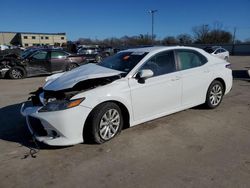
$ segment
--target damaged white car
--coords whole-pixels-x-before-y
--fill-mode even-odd
[[[29,107],[22,106],[21,112],[26,118],[28,127],[33,136],[39,141],[49,145],[72,145],[84,142],[89,140],[96,143],[103,143],[115,137],[123,128],[132,126],[179,111],[202,104],[204,104],[209,108],[216,108],[221,102],[224,94],[228,93],[232,86],[232,73],[229,63],[225,61],[211,56],[201,49],[186,47],[150,47],[148,48],[141,48],[122,51],[98,64],[87,64],[68,72],[58,74],[48,77],[44,86],[33,93],[32,100],[33,106]]]

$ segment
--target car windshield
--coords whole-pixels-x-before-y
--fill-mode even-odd
[[[122,52],[107,58],[103,61],[98,64],[99,65],[108,68],[124,72],[126,76],[147,54],[146,52]]]

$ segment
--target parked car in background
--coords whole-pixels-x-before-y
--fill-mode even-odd
[[[8,77],[12,79],[18,79],[30,76],[45,74],[50,74],[70,70],[87,62],[85,57],[80,55],[74,55],[59,49],[29,49],[23,53],[21,57],[16,58],[10,57],[6,57],[0,60],[0,77]]]
[[[107,54],[101,50],[102,49],[97,46],[83,46],[79,48],[78,49],[77,54],[80,54],[85,56],[90,62],[94,62],[98,63],[102,61],[106,56],[107,58]]]
[[[214,57],[210,55],[203,50],[189,47],[151,47],[147,48],[130,49],[120,52],[113,56],[109,57],[99,64],[90,63],[77,68],[71,71],[50,76],[44,86],[36,91],[32,97],[33,106],[29,107],[22,106],[21,112],[25,117],[30,131],[38,141],[42,142],[49,145],[70,145],[90,141],[101,144],[113,138],[125,127],[129,127],[167,115],[199,105],[204,104],[211,109],[218,107],[222,100],[224,95],[228,93],[232,87],[232,71],[228,62]]]
[[[217,46],[212,46],[214,47],[208,47],[204,48],[205,51],[216,57],[223,59],[227,61],[229,60],[229,51],[228,51],[221,47]]]
[[[115,54],[119,51],[117,48],[109,47],[111,46],[105,46],[107,47],[103,47],[102,50],[104,52],[107,57]]]
[[[0,51],[7,50],[5,49],[10,49],[10,47],[6,45],[0,45]]]

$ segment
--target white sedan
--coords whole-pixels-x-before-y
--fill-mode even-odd
[[[205,51],[209,53],[213,56],[217,57],[221,59],[223,59],[227,61],[229,60],[229,51],[228,51],[225,49],[221,47],[215,46],[211,47],[208,47],[204,49]]]
[[[223,96],[231,90],[232,86],[232,73],[229,63],[225,61],[214,57],[200,49],[188,47],[151,47],[147,48],[141,48],[122,51],[98,64],[87,64],[68,72],[53,75],[47,78],[45,85],[34,93],[32,97],[33,106],[28,107],[22,106],[21,112],[26,118],[28,127],[33,136],[39,141],[51,145],[72,145],[88,141],[99,143],[105,142],[115,137],[123,128],[132,126],[164,116],[199,105],[204,103],[209,109],[216,108],[221,103]]]

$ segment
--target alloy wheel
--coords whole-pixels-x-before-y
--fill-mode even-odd
[[[223,95],[223,91],[221,86],[219,84],[215,84],[212,88],[210,92],[209,98],[211,103],[213,106],[217,106],[221,101]]]
[[[11,72],[13,78],[15,79],[19,79],[23,77],[22,71],[18,69],[12,69]]]
[[[119,129],[121,121],[119,112],[115,109],[109,109],[102,117],[100,122],[99,129],[99,133],[100,137],[104,140],[108,140],[115,136]]]

